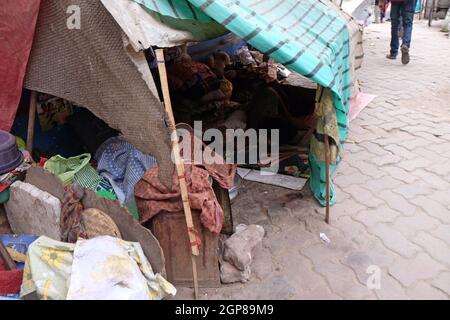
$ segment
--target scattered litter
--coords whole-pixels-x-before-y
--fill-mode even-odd
[[[254,170],[242,168],[238,168],[237,171],[240,176],[245,180],[258,182],[266,184],[278,186],[283,187],[297,191],[302,190],[308,179],[295,177],[276,173],[272,174],[267,173],[263,174],[260,170]]]
[[[320,233],[319,235],[321,239],[322,240],[327,243],[330,243],[331,241],[327,236],[325,233]]]

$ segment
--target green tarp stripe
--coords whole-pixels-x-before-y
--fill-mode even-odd
[[[301,2],[296,2],[293,7],[288,8],[288,9],[284,14],[277,18],[271,21],[266,31],[270,31],[274,26],[275,23],[282,20],[288,16],[296,7],[300,5]]]
[[[207,0],[200,6],[200,10],[205,11],[208,7],[209,6],[213,3],[214,3],[214,0]]]
[[[235,19],[237,18],[237,14],[235,13],[234,13],[231,15],[222,22],[222,25],[226,26],[230,23]]]
[[[276,8],[281,6],[285,1],[286,0],[279,0],[279,2],[277,2],[274,6],[269,8],[264,11],[260,12],[259,14],[263,16],[267,15],[269,13],[273,12],[275,9]]]
[[[320,2],[316,2],[309,6],[309,7],[305,13],[293,24],[291,25],[286,29],[284,29],[285,31],[290,30],[291,30],[296,26],[303,21],[306,16],[314,9],[315,9],[317,5]]]
[[[280,49],[286,44],[290,41],[288,39],[286,40],[280,41],[276,46],[272,48],[265,52],[264,53],[264,54],[269,55],[273,54],[276,51]]]
[[[248,42],[260,33],[263,30],[259,27],[258,27],[255,29],[249,34],[243,38],[242,39],[243,41]]]
[[[332,39],[330,39],[329,43],[333,43],[340,34],[346,29],[346,25],[343,25],[340,30],[334,35]],[[319,54],[319,56],[323,55],[327,48],[329,48],[327,42],[327,46],[322,49],[322,50]],[[349,43],[349,40],[344,43],[344,44],[341,48],[343,49],[345,45]],[[338,55],[340,54],[340,50],[337,54]]]
[[[302,48],[293,58],[288,61],[287,61],[281,64],[285,65],[283,66],[288,66],[296,62],[305,52],[304,48],[303,50]]]

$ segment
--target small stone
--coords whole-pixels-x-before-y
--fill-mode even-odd
[[[8,220],[11,226],[12,231],[16,234],[25,234],[41,236],[44,235],[56,240],[61,240],[60,224],[61,208],[61,202],[55,197],[50,194],[39,189],[33,185],[19,181],[17,181],[10,186],[10,200],[5,204]]]
[[[221,282],[225,284],[240,282],[244,283],[248,281],[250,279],[251,271],[250,267],[246,267],[244,271],[239,270],[236,268],[231,264],[225,261],[221,262],[220,271]]]
[[[257,225],[251,225],[245,228],[242,226],[236,229],[238,231],[225,241],[223,259],[229,262],[235,266],[238,270],[245,271],[249,267],[252,261],[252,250],[257,244],[261,243],[264,236],[264,227]]]

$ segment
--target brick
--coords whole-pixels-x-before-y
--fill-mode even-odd
[[[440,221],[432,217],[421,211],[417,211],[413,216],[406,216],[399,217],[395,220],[394,225],[395,229],[401,232],[404,236],[408,238],[412,236],[418,232],[424,230],[429,232],[437,226],[440,225]]]
[[[432,187],[437,189],[446,190],[450,190],[450,183],[444,179],[449,177],[443,177],[427,171],[420,169],[413,171],[413,174],[419,178],[424,181]]]
[[[403,160],[396,164],[396,166],[405,170],[411,172],[419,168],[425,168],[431,165],[432,163],[431,161],[425,158],[421,157],[416,157],[416,158],[408,160]]]
[[[390,176],[396,179],[407,183],[411,183],[418,179],[417,177],[406,171],[405,170],[395,166],[388,166],[386,167],[381,167],[380,170],[385,172]]]
[[[374,225],[380,222],[392,222],[401,214],[394,210],[393,210],[385,205],[381,205],[376,208],[362,211],[353,217],[354,219],[360,222],[369,227]]]
[[[387,174],[386,173],[382,171],[380,171],[378,167],[370,163],[362,161],[354,161],[350,163],[350,166],[357,169],[364,175],[369,176],[373,178],[378,178],[383,176]]]
[[[450,246],[450,225],[446,224],[440,224],[438,227],[431,232],[429,233],[432,234],[434,236],[443,240]]]
[[[415,214],[418,209],[418,208],[410,203],[410,202],[400,195],[399,195],[388,190],[387,190],[380,192],[378,195],[379,198],[384,200],[385,203],[391,208],[401,213],[406,216],[411,216]]]
[[[361,186],[367,189],[373,193],[376,194],[387,189],[391,189],[404,185],[404,182],[398,180],[391,177],[391,176],[387,175],[382,177],[378,179],[371,179]]]
[[[432,259],[428,255],[420,252],[417,256],[412,259],[408,259],[402,258],[397,260],[389,269],[389,274],[401,282],[403,286],[408,287],[415,283],[416,281],[421,280],[426,280],[431,279],[437,276],[442,271],[446,270],[446,267]]]
[[[409,296],[416,300],[446,300],[449,298],[445,293],[440,290],[433,287],[427,283],[423,281],[421,281],[415,285],[407,291]]]
[[[365,206],[370,207],[376,208],[379,205],[383,203],[383,201],[376,197],[369,191],[368,190],[363,188],[358,185],[352,185],[346,188],[346,192],[350,194],[354,200]]]
[[[380,283],[380,289],[375,291],[378,298],[384,300],[408,300],[410,299],[405,290],[399,282],[394,278],[388,274],[387,275],[384,271],[381,276]]]
[[[383,243],[386,247],[394,251],[400,255],[404,257],[410,258],[414,256],[420,249],[420,248],[415,245],[405,238],[401,233],[390,226],[382,223],[379,223],[367,229],[370,233],[378,237]]]
[[[445,292],[450,298],[450,272],[442,272],[437,278],[433,279],[431,283],[434,287],[438,288],[442,291]]]
[[[445,207],[439,203],[429,198],[430,197],[419,196],[419,197],[412,199],[411,202],[424,209],[427,214],[434,217],[444,223],[450,223],[450,211]]]
[[[433,189],[426,183],[422,181],[416,181],[410,184],[406,184],[393,189],[393,192],[397,193],[409,200],[421,195],[427,195],[433,192]]]
[[[416,157],[417,155],[414,153],[403,147],[396,144],[390,144],[383,147],[387,150],[391,152],[395,155],[408,159],[412,159]]]
[[[395,155],[389,154],[390,155],[379,156],[371,159],[370,161],[376,165],[379,166],[389,165],[398,163],[403,159],[400,157]]]
[[[412,238],[412,241],[425,249],[430,256],[439,262],[450,267],[450,247],[442,240],[438,239],[423,231],[420,231],[416,236]]]

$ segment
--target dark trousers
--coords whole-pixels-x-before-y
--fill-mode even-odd
[[[397,56],[399,48],[399,33],[400,25],[402,22],[403,28],[403,34],[402,45],[403,45],[409,48],[410,47],[412,32],[414,15],[415,11],[416,0],[407,0],[403,2],[391,2],[391,41],[390,45],[391,49],[391,55]]]

